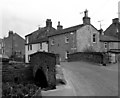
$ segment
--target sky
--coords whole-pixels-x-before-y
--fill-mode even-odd
[[[82,12],[84,12],[86,8],[88,11],[88,15],[91,19],[91,24],[98,29],[100,29],[100,22],[97,21],[101,21],[101,24],[104,31],[112,22],[112,19],[117,18],[118,18],[118,3],[120,0],[0,0],[0,38],[7,37],[8,35],[9,30],[12,30],[13,32],[18,34],[24,38],[25,36],[26,35],[33,32],[33,31],[37,30],[39,26],[43,28],[46,24],[46,19],[51,19],[52,21],[52,25],[55,29],[56,28],[59,20],[62,26],[63,24],[63,28],[65,28],[73,26],[80,24],[83,24],[82,19],[84,15]]]

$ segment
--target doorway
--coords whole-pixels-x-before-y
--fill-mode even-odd
[[[48,86],[48,84],[45,74],[42,69],[38,69],[36,72],[35,77],[35,84],[40,87],[43,88],[49,87]]]

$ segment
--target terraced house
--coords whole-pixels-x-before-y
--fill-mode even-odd
[[[2,40],[1,49],[2,47],[2,54],[7,55],[9,57],[13,56],[14,55],[18,56],[19,57],[24,58],[25,52],[25,41],[21,36],[16,33],[12,32],[14,31],[9,31],[8,33],[8,37],[4,37]]]
[[[48,34],[49,36],[50,32],[54,32],[55,30],[56,29],[52,27],[52,23],[51,19],[47,19],[46,22],[46,26],[42,28],[37,28],[39,29],[25,36],[26,41],[25,48],[25,62],[28,63],[29,63],[30,57],[30,55],[36,53],[34,52],[41,51],[48,52]]]
[[[79,52],[83,52],[87,50],[88,49],[92,49],[92,50],[97,52],[101,51],[100,48],[99,35],[100,37],[99,31],[92,25],[90,21],[90,17],[88,17],[88,11],[86,11],[88,10],[84,11],[83,23],[78,25],[63,29],[61,25],[60,26],[60,22],[58,22],[57,30],[53,33],[52,32],[50,36],[49,34],[49,52],[57,54],[61,55],[60,56],[60,60],[62,61],[66,61],[67,57],[68,54],[70,53]]]
[[[116,62],[118,61],[118,57],[120,54],[120,23],[118,18],[116,18],[112,20],[112,24],[110,24],[110,26],[104,31],[104,35],[100,36],[101,48],[101,50],[109,53],[111,58],[111,62],[115,63]]]

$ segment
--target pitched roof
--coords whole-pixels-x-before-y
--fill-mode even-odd
[[[120,39],[120,22],[115,22],[117,23],[113,22],[104,32],[104,34],[108,36],[112,36]]]
[[[120,39],[117,38],[112,36],[100,35],[100,41],[103,42],[120,42]]]
[[[48,37],[53,36],[54,36],[67,33],[74,31],[84,26],[85,25],[81,24],[79,25],[78,25],[70,27],[64,29],[58,30],[55,31],[48,35],[50,36]]]
[[[37,43],[49,40],[47,38],[47,37],[49,34],[50,33],[55,31],[56,29],[52,27],[45,27],[41,28],[35,31],[28,35],[25,36],[30,36],[29,40],[29,44]]]
[[[34,40],[28,44],[35,44],[43,42],[47,42],[48,41],[48,37],[44,37],[44,38]],[[26,43],[26,45],[27,45],[27,44]]]

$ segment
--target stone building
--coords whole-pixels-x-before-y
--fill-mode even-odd
[[[13,31],[9,31],[8,35],[9,33],[8,37],[3,38],[2,49],[2,54],[4,54],[8,56],[9,57],[11,57],[13,55],[17,55],[21,57],[24,57],[25,53],[25,40],[20,36],[16,33],[13,33]]]
[[[49,36],[49,52],[52,53],[58,54],[60,55],[60,59],[61,61],[65,61],[67,59],[67,55],[75,52],[81,52],[86,51],[86,50],[91,48],[95,53],[95,51],[98,52],[100,51],[100,47],[99,36],[100,35],[98,30],[92,25],[90,21],[90,17],[88,17],[88,11],[86,11],[88,10],[84,11],[83,24],[78,25],[63,29],[61,25],[60,26],[60,22],[58,22],[57,30],[53,33],[50,35]]]
[[[100,36],[101,50],[109,53],[111,57],[112,61],[113,62],[117,62],[118,58],[118,55],[120,55],[120,23],[118,18],[116,18],[112,20],[112,24],[104,31],[104,35],[102,35]]]
[[[28,63],[29,63],[31,53],[32,54],[33,54],[38,51],[43,51],[48,52],[48,34],[49,36],[50,32],[54,32],[56,29],[52,27],[52,23],[51,19],[47,19],[46,22],[46,26],[41,28],[39,26],[38,30],[35,31],[25,36],[26,41],[25,46],[25,62]]]

